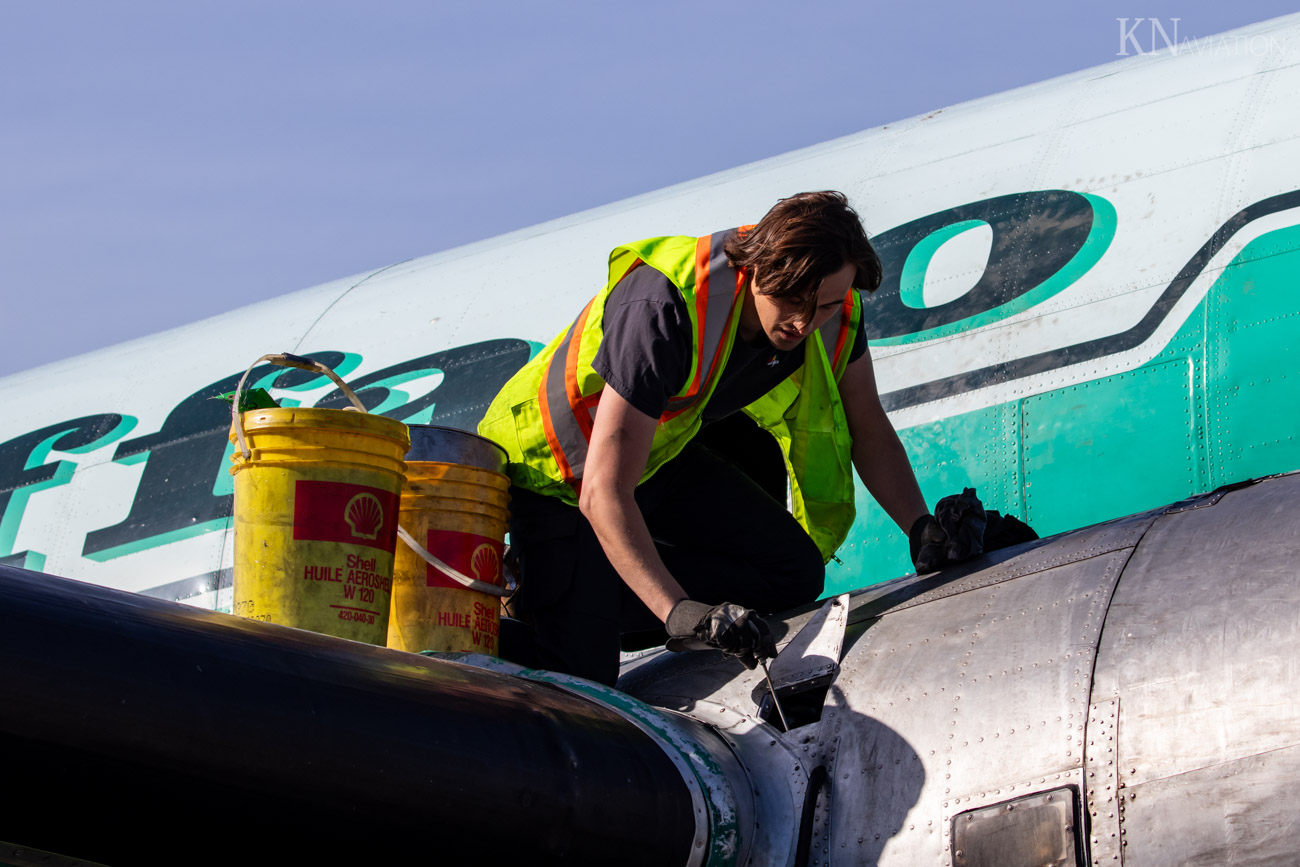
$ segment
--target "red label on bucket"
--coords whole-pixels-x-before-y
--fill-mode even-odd
[[[301,541],[324,541],[359,545],[391,552],[395,547],[399,502],[397,494],[368,486],[330,481],[298,480],[295,484],[293,539]]]
[[[467,576],[488,583],[501,585],[501,577],[503,542],[489,537],[456,531],[429,529],[426,548],[437,557]],[[427,585],[431,587],[464,588],[461,584],[430,564],[427,568]]]

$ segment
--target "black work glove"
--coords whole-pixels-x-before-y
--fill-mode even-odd
[[[712,606],[684,598],[676,604],[667,617],[665,624],[669,637],[666,646],[671,651],[718,649],[728,656],[739,658],[748,669],[754,669],[762,659],[776,657],[777,651],[770,629],[764,620],[754,611],[730,602]]]
[[[984,537],[984,550],[988,552],[1038,539],[1038,535],[1030,526],[1011,515],[1002,515],[994,510],[987,510],[987,525]]]
[[[947,535],[932,514],[926,514],[916,520],[909,532],[910,553],[917,575],[935,571],[947,563],[946,555]]]
[[[916,521],[909,532],[910,549],[917,574],[935,571],[948,565],[966,560],[984,552],[983,541],[987,518],[985,511],[973,488],[965,488],[962,494],[945,497],[936,504],[935,514],[923,516]]]

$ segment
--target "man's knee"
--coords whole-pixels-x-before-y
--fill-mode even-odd
[[[820,596],[824,589],[825,569],[820,552],[809,538],[807,547],[801,547],[795,555],[786,557],[781,569],[769,577],[764,590],[750,607],[755,607],[766,613],[782,611],[812,602]]]
[[[788,602],[782,607],[790,608],[813,601],[823,593],[825,581],[825,568],[820,551],[809,539],[809,546],[792,565],[790,576],[784,583],[788,590]]]

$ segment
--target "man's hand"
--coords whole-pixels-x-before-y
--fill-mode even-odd
[[[946,552],[948,537],[932,514],[926,514],[916,520],[910,530],[909,535],[910,552],[915,570],[918,575],[935,571],[947,564],[948,560]]]
[[[915,521],[909,532],[911,555],[918,575],[934,571],[945,566],[972,558],[984,552],[984,536],[987,520],[985,511],[973,488],[965,488],[962,494],[945,497],[937,503],[934,515],[924,515]]]
[[[1011,515],[1003,515],[995,510],[986,510],[972,488],[965,488],[962,494],[945,497],[937,503],[935,515],[924,515],[916,520],[909,533],[911,554],[917,574],[924,574],[984,553],[1038,539],[1037,533],[1028,525]]]
[[[666,645],[672,651],[717,649],[729,656],[739,658],[748,669],[754,669],[761,660],[775,657],[778,653],[768,624],[754,611],[729,602],[712,606],[686,599],[677,602],[667,617],[665,624],[670,637]]]

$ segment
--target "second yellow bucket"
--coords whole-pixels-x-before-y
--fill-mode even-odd
[[[402,538],[397,544],[388,647],[416,652],[425,650],[497,654],[500,598],[505,592],[502,565],[503,543],[508,521],[509,479],[505,474],[506,454],[498,445],[480,436],[459,430],[427,425],[411,425],[411,449],[406,458],[406,482],[402,490],[400,519]]]

